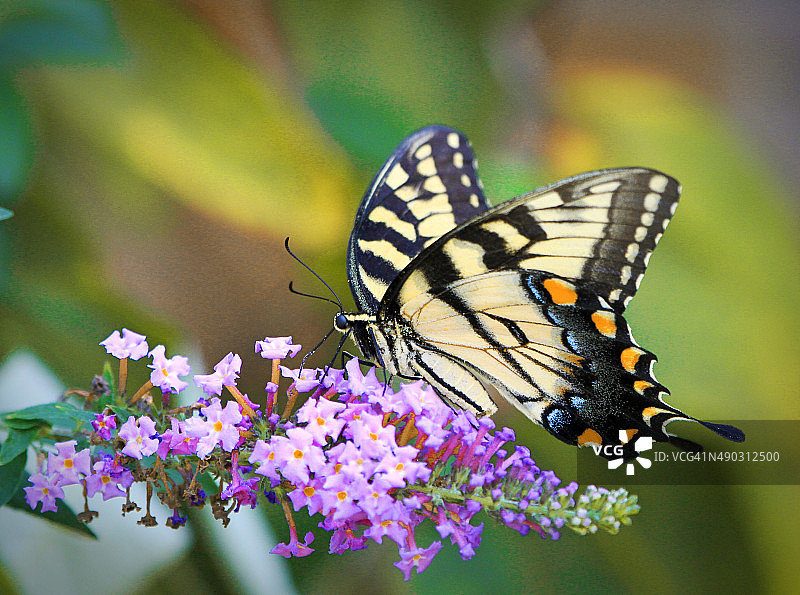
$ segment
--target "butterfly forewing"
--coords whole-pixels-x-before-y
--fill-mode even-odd
[[[488,206],[477,175],[475,159],[470,144],[461,133],[443,126],[429,126],[408,137],[393,153],[372,182],[359,208],[349,243],[347,260],[348,274],[356,303],[361,311],[374,314],[387,288],[403,268],[428,245],[447,232],[487,210]]]
[[[446,234],[403,271],[403,275],[419,279],[399,279],[392,289],[402,293],[402,301],[410,300],[415,287],[440,286],[468,276],[501,269],[544,271],[563,277],[578,280],[604,299],[617,311],[622,312],[638,288],[651,254],[677,205],[679,186],[675,180],[654,170],[628,168],[594,172],[575,177],[498,205],[468,223]]]

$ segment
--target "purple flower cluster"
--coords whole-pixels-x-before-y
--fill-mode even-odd
[[[402,384],[397,391],[377,379],[374,368],[365,375],[354,358],[341,370],[290,369],[279,365],[282,358],[296,355],[300,349],[288,336],[256,342],[256,351],[274,362],[263,409],[235,388],[243,360],[231,352],[207,375],[194,375],[194,381],[208,396],[190,407],[168,410],[168,398],[158,410],[152,401],[137,402],[155,386],[166,395],[183,390],[190,368],[185,356],[166,357],[162,344],[149,351],[152,373],[149,381],[126,403],[122,393],[115,404],[98,404],[90,436],[76,435],[91,446],[76,452],[77,440],[59,442],[24,492],[32,509],[41,501],[43,511],[54,511],[66,485],[83,483],[87,498],[101,493],[104,500],[126,495],[124,510],[132,510],[128,489],[134,481],[148,481],[148,511],[140,524],[157,524],[149,512],[151,486],[175,513],[166,523],[174,529],[186,523],[179,508],[210,503],[215,516],[227,524],[228,514],[243,505],[254,507],[260,502],[280,502],[286,515],[291,539],[271,551],[287,557],[312,554],[313,533],[299,539],[292,514],[303,509],[322,518],[319,527],[331,534],[330,553],[364,549],[370,540],[381,543],[386,537],[398,546],[400,559],[396,564],[408,581],[413,570],[423,572],[448,538],[465,560],[475,555],[484,525],[472,521],[481,510],[520,533],[558,539],[563,526],[585,534],[601,528],[614,533],[639,510],[634,495],[591,487],[576,497],[577,483],[559,489],[560,481],[552,472],[539,470],[525,447],[508,445],[516,436],[508,427],[496,431],[492,420],[449,409],[423,381]],[[102,343],[111,354],[121,358],[120,383],[124,387],[128,359],[148,353],[145,337],[124,329],[114,333]],[[425,547],[418,545],[415,528],[427,521],[432,522],[440,538]],[[280,376],[291,379],[283,415],[274,412]],[[209,496],[200,488],[201,476],[217,483],[217,493]],[[292,413],[298,394],[312,391],[305,403]],[[222,389],[227,388],[235,400],[221,402]]]
[[[34,509],[39,502],[43,503],[40,511],[57,511],[56,499],[64,499],[63,486],[85,483],[88,498],[98,493],[102,494],[104,501],[116,496],[124,496],[123,488],[127,490],[134,481],[132,473],[119,464],[119,460],[107,456],[92,464],[89,447],[76,452],[77,441],[71,440],[54,444],[57,453],[50,453],[47,459],[46,468],[41,472],[31,475],[30,480],[33,485],[24,488],[27,503]]]
[[[381,543],[386,536],[399,546],[401,561],[397,563],[407,580],[413,567],[422,572],[443,545],[438,541],[423,549],[417,546],[414,529],[425,520],[432,520],[440,536],[458,547],[463,559],[471,558],[480,542],[483,524],[470,524],[475,514],[483,509],[495,514],[499,520],[524,535],[534,528],[540,535],[557,539],[565,518],[532,520],[528,507],[550,499],[561,481],[551,472],[540,473],[526,448],[517,445],[510,454],[501,447],[515,438],[512,430],[505,428],[493,434],[494,423],[486,418],[479,420],[469,413],[452,411],[422,381],[402,385],[397,392],[377,380],[374,369],[364,376],[356,359],[346,365],[346,377],[340,370],[330,370],[317,390],[285,425],[285,433],[257,440],[249,461],[258,465],[255,472],[270,479],[274,490],[286,489],[295,511],[306,508],[310,515],[320,513],[325,517],[319,526],[332,533],[330,553],[364,548],[368,539]],[[296,552],[299,543],[293,533],[293,541],[276,549],[275,553],[306,555],[312,551],[307,545]],[[297,384],[322,374],[292,375]],[[578,486],[572,484],[562,493],[573,493]]]

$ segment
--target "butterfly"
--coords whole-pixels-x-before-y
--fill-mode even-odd
[[[490,415],[497,409],[489,386],[557,438],[571,445],[615,446],[628,444],[633,436],[648,436],[690,451],[703,450],[700,445],[665,432],[666,425],[675,419],[696,421],[731,441],[743,441],[745,435],[736,427],[700,421],[663,402],[668,390],[654,378],[652,368],[657,356],[637,344],[622,314],[638,289],[652,252],[676,209],[681,188],[676,180],[655,170],[640,168],[607,169],[573,176],[490,208],[478,177],[476,159],[465,135],[446,126],[429,126],[412,133],[393,152],[373,180],[359,206],[347,250],[347,275],[358,312],[339,312],[334,321],[335,329],[352,335],[364,358],[383,367],[390,375],[425,379],[451,407],[471,411],[477,416]]]

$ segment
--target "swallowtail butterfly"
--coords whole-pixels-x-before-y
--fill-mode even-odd
[[[689,450],[701,450],[700,445],[667,433],[664,426],[675,419],[698,421],[662,401],[668,391],[652,374],[656,356],[636,343],[622,314],[638,288],[652,252],[675,211],[681,189],[676,179],[646,168],[608,169],[581,174],[490,207],[484,195],[471,145],[461,133],[443,126],[430,126],[413,133],[398,146],[375,177],[359,206],[347,250],[347,272],[358,313],[338,313],[334,327],[351,334],[366,359],[383,367],[392,375],[424,378],[450,406],[486,416],[496,411],[489,386],[560,440],[573,445],[620,445],[620,434],[646,436]],[[742,441],[745,435],[733,426],[699,422],[729,440]]]

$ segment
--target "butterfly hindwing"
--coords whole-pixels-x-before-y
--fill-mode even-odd
[[[428,245],[447,232],[487,210],[488,205],[478,178],[474,155],[467,139],[459,132],[443,126],[428,126],[409,136],[393,153],[373,180],[359,208],[348,246],[347,264],[348,274],[356,303],[362,312],[375,313],[387,288],[403,268]]]
[[[417,358],[430,359],[426,354],[435,353],[440,362],[437,368],[439,377],[431,380],[435,387],[463,385],[463,368],[484,379],[526,415],[566,442],[578,444],[579,438],[596,435],[606,442],[616,441],[619,427],[636,429],[666,441],[661,423],[685,416],[660,400],[668,391],[653,376],[651,366],[656,359],[653,354],[637,345],[625,320],[593,292],[568,280],[545,273],[504,270],[484,273],[454,282],[432,297],[423,293],[401,306],[400,314],[408,323],[407,340],[411,342]],[[493,408],[479,398],[476,406],[470,403],[482,391],[474,391],[468,395],[448,393],[445,387],[446,398],[461,407],[480,414]],[[419,365],[419,374],[430,380],[430,365]],[[659,423],[652,428],[645,420],[657,417]]]

